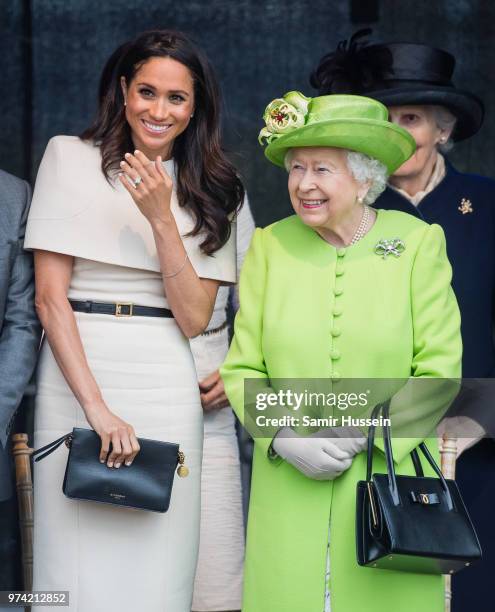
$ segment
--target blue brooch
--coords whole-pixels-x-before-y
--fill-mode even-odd
[[[405,249],[405,245],[403,241],[398,238],[392,239],[381,239],[376,245],[374,249],[374,253],[386,259],[389,255],[393,254],[395,257],[399,257]]]

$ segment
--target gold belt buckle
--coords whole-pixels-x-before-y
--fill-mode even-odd
[[[116,303],[115,312],[116,313],[114,313],[116,317],[132,317],[133,315],[133,303]],[[129,307],[129,313],[123,313],[122,311],[122,307]]]

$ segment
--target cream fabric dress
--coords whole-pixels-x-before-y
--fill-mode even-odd
[[[179,443],[191,472],[188,478],[175,478],[169,512],[161,514],[66,499],[61,489],[67,454],[63,446],[34,467],[35,505],[33,590],[69,590],[71,612],[95,612],[113,610],[121,612],[190,612],[199,538],[200,498],[203,422],[195,369],[188,340],[183,336],[174,319],[144,317],[118,318],[106,315],[75,313],[76,321],[90,367],[111,410],[133,425],[138,436]],[[167,307],[156,250],[149,225],[122,186],[111,187],[101,174],[99,149],[76,138],[63,136],[51,139],[39,170],[26,236],[25,248],[45,249],[75,256],[68,297],[75,299],[132,302],[142,305]],[[37,448],[78,427],[90,427],[56,364],[47,341],[42,348],[38,373],[34,442]],[[235,283],[235,223],[230,241],[213,259],[199,253],[198,238],[182,238],[198,275]],[[181,235],[189,231],[192,221],[173,196],[172,208]],[[166,169],[173,177],[173,162],[166,162]]]
[[[201,516],[200,543],[192,610],[199,612],[212,612],[241,609],[244,553],[244,532],[239,453],[233,412],[230,406],[204,414],[204,438],[201,493]],[[237,311],[236,294],[233,289],[224,286],[219,288],[212,318],[205,333],[190,341],[199,382],[220,367],[226,356],[229,344],[229,329],[225,328],[217,332],[209,333],[225,323],[229,295]],[[237,269],[238,275],[254,229],[254,221],[246,198],[237,218]]]

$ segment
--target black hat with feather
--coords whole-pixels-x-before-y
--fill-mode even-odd
[[[456,127],[452,136],[455,141],[466,139],[478,131],[483,121],[484,109],[482,101],[474,94],[456,88],[451,79],[455,68],[455,58],[449,52],[426,45],[413,43],[368,44],[363,38],[371,34],[372,30],[368,28],[357,32],[347,41],[340,41],[336,50],[324,56],[311,76],[310,81],[311,85],[318,89],[320,95],[335,94],[351,94],[364,95],[375,99],[388,106],[409,105],[441,105],[449,109],[457,119]]]

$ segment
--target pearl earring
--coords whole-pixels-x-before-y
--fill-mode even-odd
[[[190,116],[191,120],[194,116],[194,113],[193,112]]]
[[[357,202],[360,204],[363,204],[364,200],[364,198],[360,196],[357,198]]]

